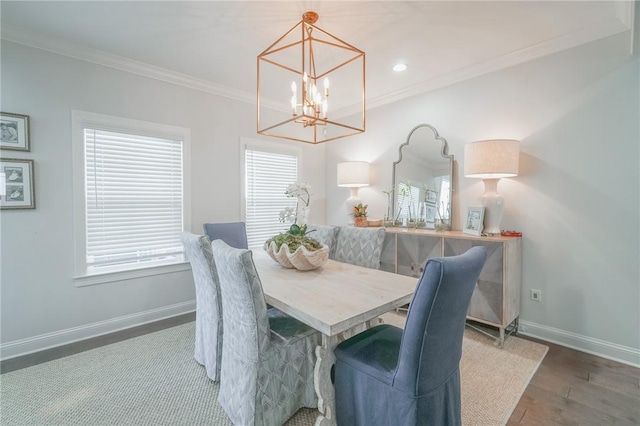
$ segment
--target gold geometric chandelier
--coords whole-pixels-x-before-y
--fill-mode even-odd
[[[365,132],[365,53],[314,25],[318,19],[318,13],[310,11],[303,14],[301,21],[257,56],[257,132],[263,135],[316,144]]]

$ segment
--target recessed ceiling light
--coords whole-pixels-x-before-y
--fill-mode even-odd
[[[407,64],[403,63],[399,63],[393,66],[393,70],[397,72],[405,71],[407,68]]]

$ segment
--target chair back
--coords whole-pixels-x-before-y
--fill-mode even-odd
[[[204,232],[209,238],[212,241],[220,239],[232,247],[242,249],[248,249],[248,244],[246,230],[246,224],[243,222],[232,222],[228,223],[204,223],[203,228]]]
[[[340,228],[338,226],[324,225],[308,225],[306,235],[320,242],[320,243],[328,246],[330,251],[330,257],[332,258],[331,253],[335,251],[335,249],[338,232]]]
[[[251,250],[233,248],[221,240],[216,240],[211,243],[214,259],[217,265],[221,291],[224,334],[223,353],[232,354],[243,362],[257,362],[260,353],[268,347],[270,336],[270,330],[267,309],[261,283],[253,262]],[[223,369],[227,362],[223,356]],[[239,371],[235,367],[232,371]]]
[[[458,370],[462,352],[462,343],[467,312],[471,297],[486,259],[486,248],[477,246],[458,256],[429,259],[411,302],[403,334],[393,386],[415,395],[424,395],[437,388]]]
[[[214,260],[210,241],[207,235],[197,235],[187,232],[183,232],[180,237],[192,270],[196,295],[196,322],[195,359],[206,367],[208,376],[215,381],[219,379],[223,329],[222,320],[222,308],[218,275]]]
[[[376,269],[380,269],[380,263],[385,234],[384,228],[373,228],[342,226],[338,233],[335,251],[333,259],[339,261],[355,265]]]

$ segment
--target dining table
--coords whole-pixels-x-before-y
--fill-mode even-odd
[[[410,302],[417,285],[417,278],[392,273],[331,260],[318,269],[303,271],[283,267],[262,250],[253,250],[253,260],[262,284],[266,302],[270,305],[313,328],[321,333],[321,342],[316,348],[316,361],[314,369],[314,385],[318,400],[319,415],[315,422],[316,426],[336,425],[334,387],[331,380],[331,368],[335,362],[334,349],[340,341],[379,323],[378,316],[403,306]]]

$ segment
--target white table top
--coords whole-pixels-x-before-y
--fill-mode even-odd
[[[284,268],[272,259],[263,250],[257,249],[252,251],[254,262],[263,286],[266,302],[328,336],[333,336],[410,302],[419,279],[330,260],[321,268],[310,271],[301,271]]]

